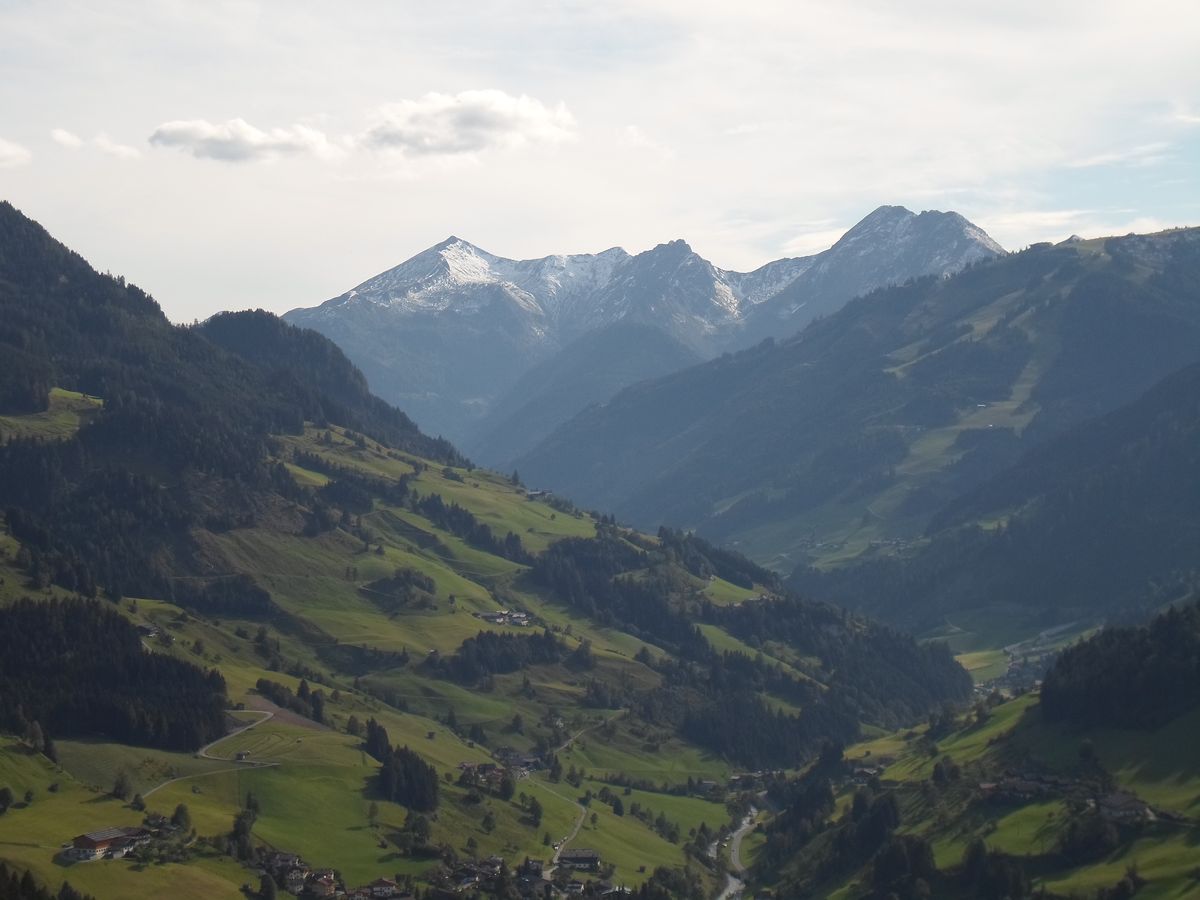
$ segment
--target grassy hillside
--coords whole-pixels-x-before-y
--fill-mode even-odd
[[[413,509],[432,493],[460,506],[497,533],[519,533],[526,548],[539,552],[564,539],[595,539],[598,525],[591,517],[532,498],[508,478],[476,469],[442,467],[338,428],[308,426],[302,434],[279,436],[272,451],[299,485],[315,491],[353,471],[384,485],[406,480],[414,500],[399,505],[382,495],[334,529],[305,534],[302,519],[283,505],[254,526],[193,534],[211,578],[249,573],[279,611],[267,620],[231,608],[221,615],[197,613],[162,599],[124,598],[116,606],[129,620],[153,632],[143,640],[148,649],[221,670],[233,705],[231,726],[254,726],[215,745],[206,757],[117,744],[100,736],[57,741],[60,774],[90,798],[102,798],[121,775],[152,809],[167,812],[185,803],[199,836],[220,843],[249,792],[261,806],[252,837],[261,845],[300,853],[315,864],[336,865],[351,885],[383,874],[428,877],[440,866],[439,853],[546,857],[553,851],[543,843],[570,835],[582,814],[585,823],[571,845],[596,848],[619,881],[637,885],[658,867],[690,864],[684,846],[702,822],[713,833],[732,820],[724,804],[687,791],[688,781],[726,783],[732,762],[681,739],[673,725],[586,704],[589,683],[597,681],[637,693],[658,691],[663,677],[646,659],[669,660],[677,650],[650,634],[638,636],[572,609],[531,578],[529,568],[473,546]],[[431,660],[454,655],[464,643],[482,633],[525,636],[530,628],[482,619],[503,609],[520,609],[557,636],[566,650],[589,647],[592,668],[584,673],[561,663],[496,674],[484,689],[439,675]],[[416,748],[444,781],[430,838],[431,856],[402,850],[408,810],[375,795],[378,763],[363,751],[361,738],[345,733],[352,719],[374,718],[387,728],[392,743]],[[523,752],[554,749],[565,774],[555,782],[544,769],[519,780],[512,800],[458,785],[460,764],[488,763],[501,745]],[[779,643],[752,647],[716,621],[701,625],[707,645],[750,662],[762,658],[798,683],[822,692],[819,658]],[[82,818],[63,805],[29,848],[0,856],[50,873],[38,855],[84,829],[140,820],[136,812],[118,800],[97,800],[99,815]],[[764,591],[677,569],[672,576],[684,599],[733,613]],[[303,679],[327,695],[324,726],[274,706],[254,687],[264,677],[295,691]],[[198,844],[184,869],[200,872],[198,891],[227,892],[246,875],[217,849]],[[79,868],[72,882],[102,898],[124,896],[118,875],[129,863],[110,862]],[[418,603],[389,607],[371,589],[400,569],[427,579]],[[31,593],[15,540],[5,534],[0,569],[9,597]],[[585,811],[579,801],[604,789],[623,799],[625,815],[594,799]],[[540,825],[529,824],[526,806],[532,797],[544,808]],[[764,690],[763,699],[793,714],[802,708]],[[631,573],[640,582],[668,571],[653,567]],[[0,820],[0,842],[16,822],[12,814]],[[0,755],[17,759],[23,751],[11,741]],[[33,593],[49,597],[63,592],[48,584]],[[581,774],[577,785],[564,777],[572,768]],[[63,791],[54,804],[77,795]]]
[[[48,440],[60,440],[73,437],[82,425],[93,418],[104,403],[98,398],[60,388],[54,388],[49,392],[47,408],[41,412],[16,416],[0,416],[0,443],[17,438],[36,438]]]
[[[1187,593],[1193,580],[1194,554],[1200,535],[1196,514],[1200,500],[1200,431],[1200,365],[1190,365],[1168,377],[1138,398],[1108,415],[1087,422],[1027,452],[1019,462],[939,513],[924,544],[885,555],[865,555],[832,569],[801,567],[792,578],[797,588],[881,616],[920,633],[947,624],[991,619],[982,629],[996,646],[1014,642],[1013,626],[1031,633],[1052,626],[1094,622],[1111,615],[1147,614]]]
[[[811,890],[815,861],[830,852],[829,837],[846,828],[855,792],[896,797],[900,813],[895,834],[917,836],[928,844],[940,875],[931,881],[934,897],[979,897],[959,881],[964,855],[973,841],[982,841],[988,850],[1003,854],[1028,875],[1030,896],[1093,897],[1135,872],[1144,882],[1135,895],[1140,898],[1181,898],[1200,891],[1196,868],[1199,847],[1195,824],[1200,813],[1200,762],[1192,750],[1200,736],[1200,714],[1195,710],[1152,732],[1105,728],[1078,729],[1045,722],[1035,693],[988,708],[982,721],[972,713],[956,720],[879,736],[847,748],[843,772],[833,778],[837,801],[828,817],[830,832],[814,837],[782,867],[759,866],[759,877],[791,886],[784,891]],[[1091,804],[1116,792],[1128,792],[1154,810],[1157,821],[1112,821],[1097,813]],[[858,897],[872,882],[870,854],[833,878],[820,882],[820,895]],[[1108,834],[1093,849],[1067,849],[1067,835],[1082,824],[1110,822]],[[937,774],[953,761],[956,772],[949,780]],[[849,774],[867,768],[874,770],[865,780]],[[768,824],[766,844],[780,839]],[[1034,786],[1012,788],[1030,780]]]
[[[0,720],[39,766],[56,759],[65,785],[54,802],[87,797],[87,817],[68,805],[37,833],[23,830],[16,807],[0,817],[0,855],[50,878],[57,845],[83,831],[188,805],[192,829],[163,830],[131,859],[80,866],[80,886],[100,898],[163,895],[158,877],[180,865],[207,878],[239,873],[207,893],[222,896],[272,849],[301,852],[313,865],[339,868],[348,885],[395,873],[446,885],[471,858],[551,857],[554,843],[600,850],[604,875],[632,886],[687,867],[701,894],[723,877],[706,846],[741,810],[724,802],[735,769],[803,766],[829,738],[851,740],[863,726],[895,727],[970,693],[969,678],[943,646],[924,645],[856,616],[780,593],[775,575],[685,532],[644,535],[471,464],[369,394],[362,377],[328,341],[258,313],[221,317],[199,328],[172,327],[151,298],[120,280],[99,274],[9,207],[0,206],[0,306],[15,366],[0,373],[0,409],[13,436],[0,443],[0,610],[7,623],[0,673]],[[87,415],[55,432],[50,425],[72,403]],[[143,888],[119,875],[152,872]],[[26,752],[9,742],[5,759]]]

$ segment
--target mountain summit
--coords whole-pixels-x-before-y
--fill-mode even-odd
[[[506,259],[453,236],[317,307],[293,310],[284,317],[291,323],[319,330],[339,344],[367,375],[374,390],[409,411],[423,427],[470,445],[482,421],[521,377],[580,338],[617,324],[648,326],[697,357],[708,358],[772,337],[791,335],[817,316],[832,312],[857,294],[919,275],[951,273],[975,261],[1004,253],[983,231],[955,213],[914,212],[887,205],[870,214],[827,251],[808,257],[778,259],[748,273],[720,269],[699,255],[684,240],[674,240],[633,256],[617,247],[594,254],[556,255],[527,260]],[[635,379],[666,373],[633,366]],[[626,362],[619,356],[610,361],[611,370],[624,371]],[[486,447],[475,448],[483,461],[489,461]],[[576,408],[604,397],[588,395]]]

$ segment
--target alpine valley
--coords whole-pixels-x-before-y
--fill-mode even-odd
[[[645,251],[507,261],[453,237],[313,310],[224,312],[190,326],[173,325],[145,291],[91,266],[6,202],[0,218],[0,900],[277,897],[720,898],[1186,898],[1200,894],[1200,597],[1200,228],[1038,245],[1009,255],[961,215],[881,206],[825,252],[740,273],[718,270],[679,240]]]

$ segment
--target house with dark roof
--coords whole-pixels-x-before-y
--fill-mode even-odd
[[[99,859],[110,854],[123,855],[135,847],[149,840],[150,834],[143,827],[116,826],[76,836],[72,841],[72,847],[68,854],[79,860]]]
[[[580,870],[595,871],[599,869],[601,858],[599,852],[594,849],[565,849],[559,854],[558,861],[561,865]]]

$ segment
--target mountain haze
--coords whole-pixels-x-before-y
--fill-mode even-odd
[[[1095,620],[1116,614],[1147,613],[1194,590],[1200,582],[1200,384],[1200,363],[1172,374],[1136,400],[1026,452],[1018,462],[943,509],[933,520],[929,541],[895,557],[870,558],[825,572],[801,567],[791,579],[795,587],[918,631],[934,630],[947,621],[980,620],[1002,608],[1010,621],[1022,616],[1043,625]]]
[[[625,386],[675,372],[703,361],[702,357],[661,330],[649,325],[620,322],[588,332],[568,345],[562,351],[530,369],[500,397],[475,429],[475,436],[465,445],[469,453],[507,468],[509,464],[586,406],[606,401]]]
[[[640,523],[694,527],[786,569],[805,559],[852,555],[877,542],[918,538],[937,509],[1015,461],[1022,451],[1091,417],[1109,412],[1200,355],[1200,229],[1047,245],[968,268],[952,278],[927,278],[868,294],[788,340],[763,345],[627,389],[608,402],[581,413],[516,462],[525,478]]]
[[[810,257],[776,260],[746,274],[720,269],[698,255],[686,242],[677,239],[633,256],[616,247],[601,253],[516,260],[499,257],[458,238],[450,238],[320,306],[290,311],[284,319],[330,336],[363,369],[375,391],[411,414],[422,427],[473,447],[484,462],[498,462],[533,445],[502,442],[496,455],[490,455],[489,436],[498,430],[517,436],[521,423],[503,424],[494,406],[516,409],[518,397],[500,401],[533,366],[564,352],[573,341],[617,323],[649,326],[702,359],[770,337],[791,335],[814,317],[829,313],[858,293],[925,274],[944,275],[1003,252],[986,234],[955,213],[927,212],[917,215],[898,207],[883,207],[868,216],[831,249]],[[618,344],[609,342],[615,352],[610,371],[629,373],[615,380],[610,373],[581,387],[577,403],[560,394],[561,408],[572,413],[647,374],[624,358]],[[566,419],[556,412],[553,425]]]

